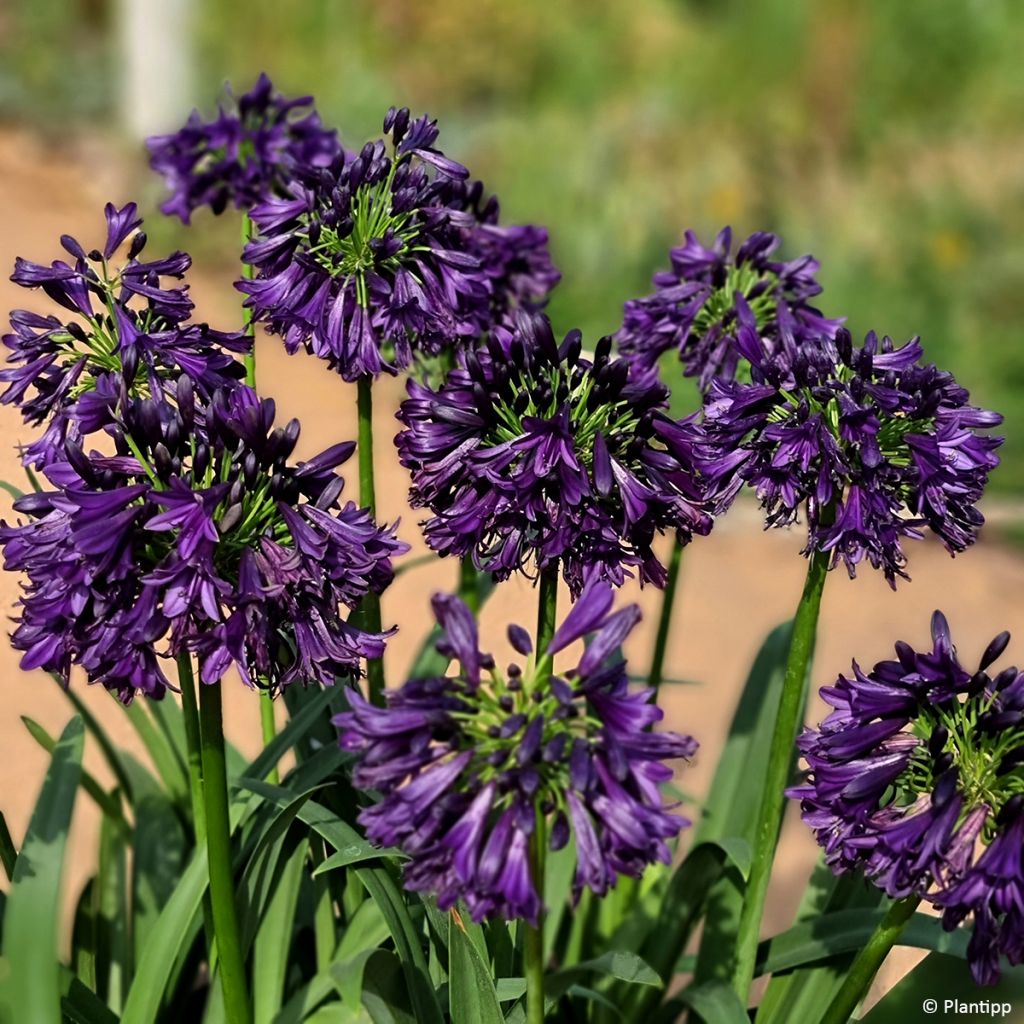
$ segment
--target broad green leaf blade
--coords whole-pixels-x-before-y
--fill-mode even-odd
[[[143,796],[134,809],[136,818],[132,884],[133,896],[133,934],[136,962],[144,950],[161,912],[174,892],[185,866],[187,847],[184,829],[172,803],[162,791]]]
[[[443,1018],[430,982],[428,969],[422,946],[422,933],[412,921],[400,890],[386,868],[362,866],[353,868],[370,895],[378,904],[389,926],[406,979],[416,1019],[424,1024],[440,1024]],[[336,849],[346,849],[361,837],[352,827],[320,804],[309,800],[298,813],[298,817],[322,836]],[[253,780],[243,779],[241,784],[266,799],[279,804],[287,799],[287,790]]]
[[[76,716],[67,725],[58,741],[22,847],[16,862],[5,914],[3,952],[11,970],[5,992],[13,1021],[47,1022],[59,1020],[61,982],[58,955],[58,931],[64,853],[78,786],[84,741],[84,727],[81,719]]]
[[[252,987],[254,1024],[270,1024],[282,1004],[299,893],[309,847],[308,840],[303,839],[294,848],[279,872],[275,888],[260,920],[253,947],[253,966]]]
[[[99,866],[95,887],[95,905],[98,939],[97,972],[98,992],[115,1013],[121,1008],[130,982],[132,963],[131,939],[129,933],[128,885],[126,849],[120,830],[113,825],[111,819],[104,817],[101,822]]]
[[[454,915],[449,915],[449,1010],[452,1024],[503,1024],[504,1019],[489,967],[476,945],[467,935]]]
[[[17,852],[4,816],[0,811],[0,861],[8,881],[12,880],[17,856]]]
[[[792,624],[788,622],[775,628],[766,638],[754,661],[732,720],[724,749],[717,765],[702,817],[694,828],[693,845],[734,836],[749,838],[757,815],[760,793],[750,780],[758,778],[757,769],[766,764],[782,685],[792,628]]]
[[[122,1015],[122,1024],[150,1024],[159,1019],[167,984],[183,948],[190,946],[198,930],[198,922],[203,896],[208,886],[209,876],[205,849],[197,849],[192,860],[182,875],[173,893],[150,931],[148,940],[142,952]]]
[[[749,1024],[747,1013],[739,998],[729,984],[716,980],[689,987],[678,994],[676,999],[681,1004],[693,1010],[705,1024]]]
[[[800,967],[773,975],[764,993],[756,1015],[756,1024],[784,1024],[820,1013],[822,1007],[827,1006],[841,985],[856,953],[851,952],[837,955],[812,967]],[[798,916],[798,923],[812,922],[822,916],[837,912],[862,909],[877,910],[885,901],[884,894],[857,875],[834,876],[821,859],[813,874]]]
[[[758,952],[756,975],[769,974],[826,960],[839,954],[857,951],[866,943],[884,916],[885,909],[862,909],[833,912],[810,922],[801,922],[788,930],[761,943]],[[898,940],[898,945],[924,949],[965,958],[970,934],[965,928],[949,932],[944,930],[938,917],[917,913],[908,922]]]
[[[187,774],[183,765],[165,734],[155,725],[153,719],[143,706],[143,702],[137,701],[125,708],[128,718],[144,746],[163,784],[176,801],[183,803],[188,800],[189,791]]]
[[[327,872],[365,861],[378,859],[403,858],[403,854],[398,849],[377,847],[365,839],[361,839],[329,856],[313,870],[313,877],[317,877]]]
[[[94,993],[99,991],[96,968],[96,960],[99,943],[97,913],[98,898],[95,892],[97,881],[96,876],[92,876],[83,888],[78,900],[73,921],[72,932],[71,964],[75,975]]]
[[[658,919],[640,950],[641,956],[658,974],[663,986],[667,986],[673,975],[677,957],[685,947],[700,916],[709,890],[721,876],[726,859],[725,851],[718,843],[707,842],[692,849],[672,876]],[[660,1001],[662,989],[631,990],[622,995],[626,1020],[643,1020]]]
[[[1018,1021],[1024,1001],[1024,967],[1006,968],[996,985],[980,989],[971,977],[966,961],[935,953],[923,960],[865,1015],[860,1018],[862,1024],[904,1024],[931,1019],[938,1021],[954,1021],[958,1024],[989,1024],[993,1021]],[[925,1005],[927,1000],[934,1000],[934,1010]]]
[[[62,1024],[118,1024],[118,1016],[108,1007],[68,969],[61,967],[61,996],[60,1003]]]
[[[133,788],[133,783],[124,763],[123,756],[114,745],[109,736],[92,713],[70,686],[66,686],[59,676],[51,673],[50,676],[59,687],[76,712],[82,719],[87,731],[96,741],[121,790],[131,805],[137,795]]]
[[[87,769],[81,768],[79,784],[105,816],[117,829],[122,839],[131,842],[130,831],[122,813],[120,797],[117,793],[111,794],[105,791]],[[45,751],[51,754],[57,742],[43,726],[30,717],[23,715],[21,720],[32,737]]]
[[[752,850],[761,797],[761,786],[750,781],[764,779],[781,694],[792,628],[789,622],[774,629],[765,640],[754,662],[732,721],[729,734],[694,841],[714,839],[723,842],[743,842]],[[746,871],[734,864],[727,867],[709,894],[695,977],[696,984],[714,979],[729,979],[750,859],[748,854]],[[809,685],[805,678],[803,699],[805,710]]]

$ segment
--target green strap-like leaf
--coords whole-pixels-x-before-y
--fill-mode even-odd
[[[52,759],[23,844],[15,865],[5,916],[2,952],[10,967],[4,995],[12,1021],[59,1022],[61,981],[58,954],[58,932],[64,853],[78,786],[84,741],[83,721],[76,716],[68,723],[54,749]]]
[[[818,962],[840,954],[859,950],[868,940],[884,916],[884,909],[862,909],[833,912],[813,921],[799,923],[788,930],[761,943],[758,952],[756,975],[771,974]],[[930,950],[965,959],[969,935],[966,929],[958,929],[950,932],[943,929],[939,918],[917,912],[910,920],[899,937],[898,945]]]
[[[474,942],[472,942],[454,915],[449,915],[449,1009],[452,1024],[504,1024],[504,1019],[489,966]]]
[[[14,869],[17,857],[17,852],[4,816],[0,811],[0,863],[9,882],[13,877]]]
[[[735,992],[727,982],[716,980],[693,986],[682,991],[673,1001],[693,1010],[705,1024],[748,1024],[747,1012]]]
[[[378,904],[388,924],[408,986],[410,998],[418,1020],[424,1024],[440,1024],[443,1019],[432,987],[422,944],[422,932],[413,924],[400,890],[391,876],[383,867],[360,866],[353,869],[371,896]],[[337,850],[348,848],[361,837],[353,828],[322,805],[310,800],[299,811],[299,818],[321,835]],[[251,780],[241,780],[244,786],[268,800],[279,803],[287,798],[287,790]]]
[[[282,1003],[295,923],[295,914],[309,846],[308,840],[303,839],[293,849],[279,871],[271,897],[261,917],[253,946],[253,964],[252,987],[254,1024],[270,1024]]]

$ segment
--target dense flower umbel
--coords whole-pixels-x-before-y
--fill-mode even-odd
[[[781,315],[778,345],[770,352],[758,334],[750,310],[741,302],[737,347],[752,366],[750,382],[714,380],[704,405],[702,464],[710,491],[724,509],[745,483],[753,487],[765,510],[767,526],[787,526],[805,509],[809,535],[805,552],[831,552],[832,566],[844,561],[851,576],[865,558],[894,585],[897,576],[906,577],[902,538],[922,536],[920,527],[928,526],[954,555],[973,543],[984,520],[976,505],[998,460],[995,451],[1003,440],[980,432],[1003,421],[999,414],[971,407],[968,394],[949,373],[922,363],[922,348],[916,337],[900,348],[870,333],[861,348],[855,348],[848,332],[840,327],[834,341],[824,336],[814,345],[797,341],[786,313]]]
[[[859,868],[892,898],[922,895],[944,911],[943,922],[950,930],[972,913],[974,930],[968,954],[976,981],[985,985],[997,980],[1001,952],[1014,964],[1024,961],[1024,675],[1013,666],[991,676],[988,669],[1006,647],[1010,634],[999,634],[984,652],[977,673],[968,672],[958,659],[945,618],[937,611],[932,620],[933,650],[920,654],[903,642],[896,644],[897,660],[881,662],[866,674],[854,663],[853,674],[820,691],[824,700],[835,709],[816,730],[807,730],[797,742],[809,769],[808,783],[791,790],[836,874]]]
[[[437,649],[461,663],[460,675],[413,680],[387,694],[387,709],[372,706],[354,691],[349,694],[351,710],[337,717],[343,748],[360,755],[353,777],[357,786],[383,794],[380,802],[363,809],[359,819],[371,840],[406,852],[405,883],[408,889],[435,893],[443,910],[462,900],[476,921],[492,915],[536,921],[542,906],[531,866],[530,845],[537,832],[553,850],[564,846],[572,830],[577,850],[576,895],[586,886],[602,896],[622,873],[638,877],[649,864],[671,859],[667,843],[687,822],[664,808],[659,786],[673,775],[665,760],[691,757],[697,746],[693,739],[649,729],[662,715],[647,690],[631,691],[618,647],[640,617],[636,605],[611,613],[613,591],[607,583],[590,584],[555,635],[546,653],[552,656],[590,632],[595,635],[574,669],[552,678],[548,656],[499,672],[490,656],[480,653],[476,624],[468,608],[455,597],[436,595],[433,608],[443,633]],[[511,625],[508,638],[521,655],[531,655],[530,640],[524,629]]]
[[[334,469],[352,454],[353,444],[340,444],[297,466],[287,462],[299,435],[298,421],[273,429],[274,404],[244,386],[215,393],[207,406],[196,401],[189,378],[181,377],[174,398],[136,399],[127,403],[114,434],[116,455],[88,454],[68,441],[66,461],[50,463],[45,472],[54,489],[20,499],[14,505],[29,521],[0,529],[6,568],[28,574],[19,624],[12,637],[25,669],[42,667],[67,678],[73,664],[129,702],[137,691],[159,699],[168,685],[160,659],[190,650],[198,656],[203,682],[214,683],[234,663],[247,683],[276,691],[294,681],[331,684],[338,675],[358,676],[360,657],[380,657],[386,636],[366,633],[345,621],[344,609],[354,607],[370,591],[381,592],[392,579],[391,557],[407,548],[365,511],[339,500],[344,482]]]
[[[551,292],[561,279],[561,274],[553,264],[548,247],[548,233],[545,228],[534,225],[507,225],[499,223],[499,205],[496,196],[486,196],[482,182],[475,181],[466,188],[464,205],[474,216],[474,227],[467,229],[466,243],[469,251],[478,257],[490,286],[490,303],[479,324],[482,334],[495,326],[513,329],[517,311],[538,312],[546,305]]]
[[[402,462],[412,473],[411,502],[432,512],[424,527],[429,545],[443,555],[471,555],[477,567],[504,579],[514,571],[560,563],[570,588],[577,594],[592,572],[621,585],[630,567],[637,567],[641,580],[663,585],[666,572],[651,549],[656,534],[673,529],[682,544],[712,528],[692,461],[695,426],[690,420],[674,421],[667,414],[668,396],[655,371],[609,356],[610,338],[600,341],[593,362],[581,356],[581,334],[573,330],[558,347],[546,317],[520,315],[515,333],[496,330],[483,350],[467,353],[437,391],[411,380],[398,417],[407,428],[395,438]]]
[[[9,367],[0,372],[0,380],[8,385],[0,401],[17,405],[28,423],[48,425],[43,435],[23,452],[26,464],[43,465],[61,455],[63,437],[77,439],[110,423],[124,382],[131,394],[157,394],[168,378],[187,371],[203,395],[232,382],[244,374],[241,365],[229,354],[244,352],[248,341],[240,334],[226,334],[190,320],[193,308],[186,285],[179,284],[192,260],[179,251],[162,260],[139,261],[146,242],[134,202],[120,209],[106,204],[107,237],[102,250],[86,251],[73,237],[63,235],[60,242],[73,260],[57,260],[46,266],[17,258],[12,280],[25,288],[40,288],[61,310],[60,315],[15,310],[10,317],[12,332],[3,336]]]
[[[269,198],[250,212],[260,234],[245,250],[243,258],[259,272],[256,280],[238,282],[256,316],[282,337],[290,353],[302,346],[327,361],[348,381],[408,367],[414,351],[428,356],[478,334],[490,315],[490,280],[467,241],[477,224],[465,201],[466,169],[436,150],[437,124],[425,117],[411,121],[408,110],[390,110],[383,124],[387,138],[366,144],[358,156],[339,154],[329,167],[298,172],[285,198]]]
[[[798,338],[832,335],[842,321],[825,319],[808,301],[823,290],[814,276],[820,264],[809,255],[785,263],[771,258],[780,241],[774,234],[759,232],[751,236],[731,255],[732,230],[727,227],[718,235],[711,250],[702,246],[692,231],[685,231],[685,244],[670,251],[671,270],[657,273],[652,280],[656,290],[652,295],[625,303],[623,324],[615,338],[622,353],[652,365],[666,350],[677,348],[687,376],[698,377],[701,390],[707,390],[714,378],[733,379],[742,356],[736,346],[739,295],[752,311],[758,331],[766,340],[776,337],[780,309],[788,312]]]
[[[172,194],[160,208],[188,223],[194,210],[207,205],[218,215],[230,204],[245,210],[283,189],[297,165],[321,166],[327,164],[342,150],[335,131],[324,128],[309,96],[288,100],[275,91],[269,78],[262,73],[252,90],[236,99],[229,88],[214,120],[205,122],[198,111],[193,111],[185,125],[176,132],[147,139],[152,168],[163,176]]]

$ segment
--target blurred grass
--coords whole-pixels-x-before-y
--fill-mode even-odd
[[[855,334],[874,328],[902,340],[919,332],[932,359],[953,369],[978,400],[1008,416],[1005,467],[993,481],[1002,492],[1023,490],[1024,273],[1024,6],[1017,0],[962,0],[958,3],[824,0],[516,0],[449,0],[416,4],[395,0],[309,0],[288,6],[272,0],[196,0],[194,34],[199,65],[199,105],[208,110],[225,78],[244,89],[263,68],[286,93],[313,92],[324,115],[354,144],[377,131],[385,107],[402,103],[441,118],[443,145],[501,195],[506,219],[546,223],[565,278],[550,309],[560,329],[580,325],[591,340],[617,327],[624,298],[646,292],[650,276],[688,225],[706,239],[727,222],[740,232],[778,230],[791,257],[810,250],[821,260],[825,311],[846,315]],[[105,45],[110,12],[99,0],[68,5],[52,0],[17,0],[14,12],[0,13],[0,112],[26,119],[70,119],[89,131],[114,92]],[[235,229],[200,216],[187,244],[217,251],[234,243]]]

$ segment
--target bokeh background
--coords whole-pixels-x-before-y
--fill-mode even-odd
[[[822,308],[845,317],[856,335],[872,328],[901,340],[920,333],[931,358],[953,370],[980,403],[1005,413],[1007,443],[984,508],[991,521],[977,547],[953,562],[935,542],[909,543],[911,582],[895,593],[867,570],[852,584],[838,574],[826,590],[815,683],[827,682],[855,656],[868,663],[886,655],[896,637],[923,644],[934,604],[945,607],[968,660],[1000,629],[1017,627],[1024,614],[1024,560],[1018,550],[1024,482],[1024,344],[1024,6],[1017,0],[898,3],[886,0],[439,0],[425,4],[396,0],[190,0],[7,0],[0,8],[0,268],[15,258],[54,259],[62,231],[95,245],[104,200],[140,202],[154,254],[173,245],[195,255],[193,286],[203,316],[227,330],[241,319],[234,290],[239,219],[200,212],[189,230],[157,216],[162,187],[147,171],[140,141],[147,132],[176,128],[195,104],[209,114],[226,79],[243,92],[263,69],[286,94],[314,93],[321,113],[352,146],[377,132],[388,105],[406,105],[440,119],[443,146],[501,196],[505,220],[546,223],[564,279],[549,308],[558,330],[580,326],[591,341],[619,326],[623,300],[641,294],[687,226],[707,241],[723,226],[780,232],[789,258],[811,251],[821,260]],[[669,675],[698,683],[667,688],[669,724],[698,735],[703,749],[680,783],[698,797],[705,791],[747,668],[763,634],[795,608],[804,571],[799,531],[762,534],[753,506],[741,505],[688,553],[669,655]],[[3,645],[4,699],[0,706],[0,808],[19,839],[47,762],[17,719],[30,714],[56,733],[69,716],[68,705],[46,677],[18,675],[14,654]],[[260,339],[260,387],[277,398],[283,416],[300,415],[306,454],[354,433],[354,396],[311,359],[285,357],[275,339]],[[455,579],[448,566],[409,571],[385,597],[385,618],[406,626],[388,652],[390,678],[400,677],[418,643],[428,592]],[[382,515],[403,518],[402,534],[421,554],[415,515],[404,506],[405,477],[387,446],[402,384],[386,380],[377,393]],[[816,850],[791,814],[768,921],[771,931],[785,927]],[[229,735],[246,751],[259,746],[255,699],[240,686],[229,694]],[[484,618],[496,631],[512,612],[529,622],[533,598],[527,583],[512,581],[490,604]],[[70,889],[91,871],[95,816],[87,804],[79,808]],[[0,407],[0,472],[10,480],[19,474],[12,444],[29,436],[15,411]],[[128,745],[133,732],[104,692],[80,686],[90,705]],[[0,280],[2,311],[35,301],[5,280]],[[16,581],[0,579],[0,613],[15,614]],[[649,656],[649,632],[626,651],[642,667]],[[626,588],[653,619],[659,595]],[[682,405],[693,399],[688,385],[674,377]]]

